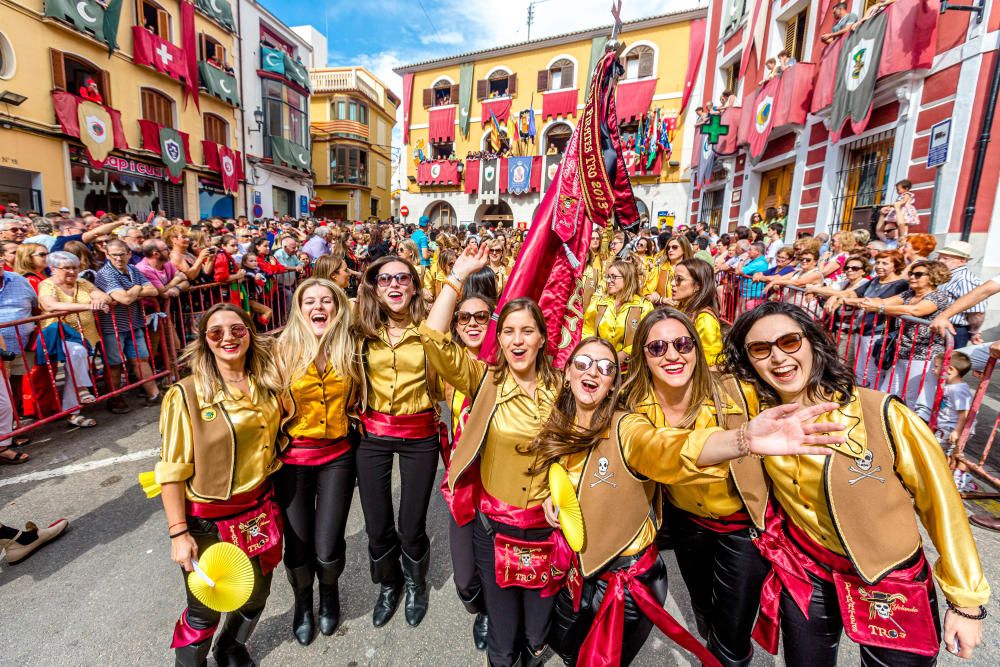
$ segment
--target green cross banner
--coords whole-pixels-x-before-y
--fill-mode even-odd
[[[235,32],[235,24],[231,5],[225,0],[195,0],[195,4],[196,8],[211,18],[231,31]]]
[[[279,74],[285,76],[284,53],[280,50],[261,45],[261,66],[263,70]]]
[[[728,125],[724,125],[721,121],[721,114],[714,113],[710,115],[710,121],[700,126],[700,133],[706,135],[708,143],[714,146],[718,143],[720,137],[729,134],[730,128]]]
[[[185,149],[183,139],[178,131],[172,128],[161,126],[159,130],[161,157],[168,171],[172,181],[176,183],[180,182],[186,163]]]
[[[306,68],[304,64],[295,60],[286,53],[284,55],[284,63],[285,77],[289,80],[297,84],[306,90],[310,90],[309,76]]]
[[[90,33],[99,40],[109,45],[112,51],[117,45],[117,31],[121,10],[121,0],[113,0],[104,7],[95,0],[45,0],[45,15],[70,23],[80,32]]]
[[[275,162],[280,162],[289,167],[299,169],[307,172],[311,172],[311,154],[309,149],[296,143],[290,141],[282,137],[275,136],[271,136],[272,155]]]
[[[238,84],[234,76],[204,61],[200,61],[198,65],[200,84],[212,95],[236,107],[240,106]]]

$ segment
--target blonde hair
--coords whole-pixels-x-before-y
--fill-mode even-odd
[[[206,340],[206,333],[209,322],[215,314],[225,311],[237,314],[248,331],[249,345],[244,362],[244,368],[249,377],[253,378],[258,387],[277,395],[283,391],[283,384],[276,362],[276,340],[268,335],[258,335],[248,314],[232,303],[220,303],[210,308],[199,321],[196,338],[185,349],[179,361],[190,365],[198,394],[203,398],[210,399],[220,390],[229,394],[228,388],[218,368],[215,357]]]
[[[293,296],[288,321],[278,338],[278,346],[285,382],[287,387],[306,372],[310,365],[321,355],[325,358],[330,367],[342,378],[353,383],[359,379],[354,361],[354,345],[351,333],[353,318],[351,306],[348,298],[341,288],[328,279],[312,277],[301,282]],[[301,308],[306,290],[316,286],[323,287],[332,294],[335,304],[335,313],[325,332],[317,338]]]
[[[30,274],[35,272],[32,255],[40,250],[48,252],[47,248],[41,244],[33,243],[22,243],[17,249],[15,256],[14,271],[23,276]]]
[[[628,301],[637,296],[642,285],[638,267],[632,261],[619,259],[612,262],[606,271],[606,275],[612,269],[616,269],[623,275],[623,281],[621,297],[623,303]]]

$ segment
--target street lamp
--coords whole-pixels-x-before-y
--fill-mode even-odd
[[[252,128],[248,128],[247,133],[260,132],[263,124],[263,113],[260,107],[258,106],[253,113],[253,117],[257,127],[256,131]]]

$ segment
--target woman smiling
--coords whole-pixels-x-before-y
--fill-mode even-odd
[[[598,335],[609,341],[618,353],[618,361],[625,364],[632,353],[632,341],[640,321],[653,309],[653,305],[639,294],[639,275],[634,263],[624,260],[614,260],[607,269],[606,278],[606,288],[604,294],[593,300],[587,307],[584,315],[583,330],[583,337]]]

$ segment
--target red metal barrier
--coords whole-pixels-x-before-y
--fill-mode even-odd
[[[996,420],[982,453],[978,460],[974,460],[964,453],[979,410],[981,406],[997,363],[997,359],[992,357],[987,362],[981,379],[970,408],[968,417],[951,458],[953,466],[963,465],[969,470],[996,487],[1000,489],[1000,477],[987,471],[986,462],[1000,427],[1000,415]]]

